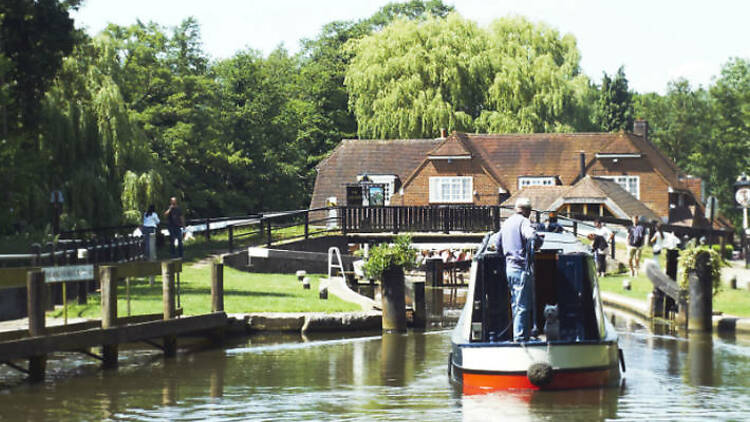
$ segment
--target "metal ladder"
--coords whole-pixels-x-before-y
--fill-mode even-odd
[[[332,275],[332,269],[339,269],[341,273],[342,277],[345,277],[344,266],[341,257],[340,251],[338,247],[330,247],[328,251],[328,278],[331,279]],[[334,257],[334,253],[338,264],[335,264],[333,259]]]

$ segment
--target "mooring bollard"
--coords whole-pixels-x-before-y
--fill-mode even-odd
[[[212,266],[211,291],[212,312],[219,312],[224,311],[223,284],[223,263],[214,262]]]
[[[327,280],[325,281],[321,281],[319,287],[319,298],[325,300],[329,299],[328,298],[328,287]]]
[[[307,274],[305,270],[299,270],[297,271],[296,272],[296,277],[297,277],[299,282],[302,282],[305,277]]]
[[[175,296],[175,261],[162,262],[163,305],[163,320],[169,320],[174,319],[176,315]],[[176,356],[177,343],[176,336],[170,335],[163,338],[163,348],[165,357],[172,357]]]
[[[688,331],[695,331],[712,332],[712,285],[711,274],[710,255],[706,252],[701,252],[696,257],[696,268],[688,273],[689,285],[689,296]]]
[[[45,325],[45,301],[46,287],[44,281],[44,273],[40,271],[27,272],[27,300],[28,324],[29,335],[32,337],[44,335],[46,330]],[[46,362],[46,355],[37,355],[29,358],[29,364],[28,368],[30,381],[35,382],[43,381],[45,376]]]
[[[385,332],[401,332],[406,331],[405,300],[405,290],[404,273],[402,267],[395,267],[384,271],[381,278],[382,282],[381,286],[382,290],[382,330]]]
[[[443,280],[444,264],[441,258],[430,258],[426,260],[426,272],[425,270],[426,280],[427,284],[433,287],[439,287],[443,285]]]
[[[426,310],[425,287],[425,281],[415,281],[413,284],[413,326],[416,328],[426,328]]]
[[[101,328],[104,329],[115,327],[117,323],[117,268],[113,266],[102,266],[100,269],[101,310],[102,314]],[[104,344],[102,347],[102,359],[104,368],[112,368],[117,366],[118,362],[118,344]]]
[[[224,312],[224,298],[223,275],[223,263],[219,262],[215,262],[212,264],[211,279],[211,308],[212,312]],[[225,327],[219,327],[212,331],[211,336],[215,342],[220,344],[223,343],[225,336]]]

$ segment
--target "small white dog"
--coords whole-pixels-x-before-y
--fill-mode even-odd
[[[548,341],[551,340],[557,340],[560,338],[559,329],[560,331],[559,314],[558,305],[545,305],[544,312],[545,321],[544,330]]]

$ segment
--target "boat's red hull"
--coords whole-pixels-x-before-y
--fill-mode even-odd
[[[554,390],[588,388],[598,388],[615,385],[620,377],[619,367],[600,369],[588,369],[555,371],[551,382],[543,387],[532,384],[526,374],[478,373],[462,372],[461,379],[464,394],[480,394],[500,390]]]

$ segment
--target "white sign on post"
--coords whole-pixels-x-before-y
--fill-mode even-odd
[[[74,265],[72,266],[46,267],[42,268],[45,278],[45,283],[52,283],[76,281],[83,281],[94,280],[94,265]]]

